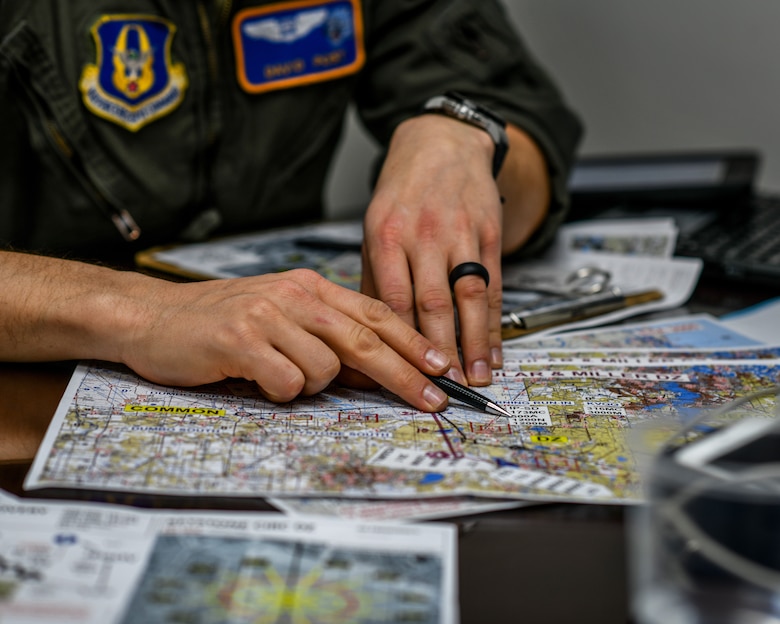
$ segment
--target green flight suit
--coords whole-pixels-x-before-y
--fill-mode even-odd
[[[580,124],[548,77],[526,51],[496,0],[342,0],[305,3],[310,24],[321,18],[322,8],[335,7],[353,20],[341,23],[365,51],[362,63],[309,80],[272,82],[277,74],[299,69],[283,63],[265,71],[273,87],[255,92],[247,89],[246,76],[253,70],[241,56],[251,45],[282,46],[285,8],[303,3],[175,0],[0,0],[0,246],[94,257],[176,241],[193,222],[202,224],[203,215],[220,215],[211,235],[253,230],[320,218],[323,187],[349,103],[354,103],[367,130],[385,147],[396,125],[418,112],[425,99],[452,89],[464,93],[525,130],[541,145],[553,178],[554,208],[529,250],[548,239],[562,218],[566,203],[565,180],[581,131]],[[116,50],[136,41],[135,55],[142,61],[157,54],[157,73],[130,88],[159,90],[157,101],[136,111],[127,92],[118,118],[111,98],[93,87],[118,88],[94,76],[117,62]],[[240,53],[236,42],[246,24],[241,12],[257,16],[251,27],[268,41],[251,40]],[[123,210],[140,227],[140,237],[131,243],[121,236]],[[120,38],[99,40],[100,24],[106,28],[128,26]],[[297,18],[295,38],[303,39],[307,21]],[[87,106],[88,94],[103,109]],[[146,31],[130,22],[143,18]],[[345,32],[328,33],[340,41]]]

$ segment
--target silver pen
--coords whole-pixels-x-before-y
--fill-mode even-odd
[[[538,307],[531,307],[515,309],[502,316],[502,327],[526,330],[531,330],[542,327],[558,325],[573,320],[593,317],[630,306],[662,298],[663,294],[658,291],[652,290],[628,294],[616,290],[612,290],[605,293],[590,295],[574,299],[566,299]]]

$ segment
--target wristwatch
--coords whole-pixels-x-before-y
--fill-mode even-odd
[[[479,128],[487,132],[493,141],[495,148],[492,167],[493,176],[497,177],[509,147],[508,139],[505,128],[507,123],[500,117],[485,107],[475,103],[458,93],[450,91],[442,95],[431,98],[423,105],[422,113],[435,113],[454,118]]]

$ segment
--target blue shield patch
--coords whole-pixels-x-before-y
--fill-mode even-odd
[[[251,8],[240,11],[233,20],[233,40],[236,56],[238,82],[246,92],[258,93],[328,80],[355,73],[363,66],[365,59],[362,16],[358,0],[304,0]]]
[[[84,66],[79,84],[85,106],[95,114],[134,131],[175,109],[183,99],[188,83],[186,72],[182,63],[172,64],[170,56],[171,43],[176,27],[171,21],[156,16],[123,14],[102,16],[91,29],[97,52],[96,63]]]

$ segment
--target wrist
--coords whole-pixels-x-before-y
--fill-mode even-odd
[[[545,158],[535,141],[524,131],[511,125],[507,129],[512,147],[498,181],[499,191],[504,198],[502,251],[505,255],[517,251],[539,229],[546,219],[551,199],[551,182]]]
[[[151,304],[159,298],[156,294],[155,282],[166,282],[130,271],[120,271],[87,265],[82,276],[87,282],[77,305],[62,321],[79,341],[77,357],[103,360],[127,364],[133,348],[143,334],[143,329],[152,323]]]
[[[493,144],[492,162],[491,166],[493,177],[497,178],[509,148],[509,142],[506,130],[506,123],[503,119],[486,107],[480,105],[466,98],[459,93],[450,91],[442,95],[431,98],[424,103],[421,114],[436,114],[451,118],[479,129],[487,134]]]
[[[463,123],[458,120],[439,115],[430,114],[410,117],[397,126],[391,142],[391,152],[403,153],[408,162],[416,162],[418,166],[425,168],[434,164],[439,168],[463,163],[465,158],[476,158],[485,163],[485,169],[490,173],[494,151],[494,145],[488,134],[478,128]]]

